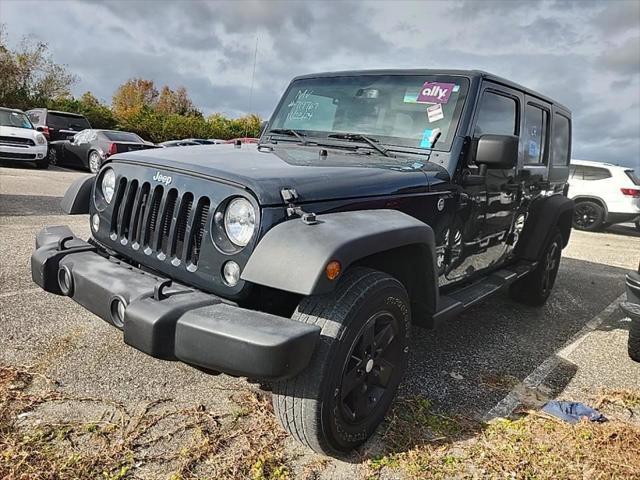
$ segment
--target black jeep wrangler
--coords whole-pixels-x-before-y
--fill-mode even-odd
[[[33,280],[48,292],[68,296],[123,332],[124,342],[154,357],[185,362],[205,370],[246,377],[268,383],[273,390],[273,405],[280,422],[294,437],[317,452],[336,456],[363,443],[374,431],[391,404],[406,367],[412,326],[432,327],[505,288],[515,300],[539,306],[549,297],[571,229],[574,203],[566,197],[571,141],[571,112],[554,101],[504,79],[480,71],[390,70],[329,73],[300,76],[292,81],[263,131],[258,145],[202,146],[129,152],[111,156],[95,177],[72,184],[62,202],[69,214],[89,214],[92,238],[81,241],[65,226],[48,227],[38,234],[32,261]]]

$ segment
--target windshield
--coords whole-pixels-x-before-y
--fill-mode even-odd
[[[129,132],[109,131],[105,131],[104,134],[109,140],[114,141],[143,143],[145,142],[137,135],[133,133]]]
[[[358,76],[308,78],[295,81],[290,86],[273,117],[269,130],[295,130],[310,137],[328,137],[332,135],[345,133],[364,135],[390,147],[395,146],[429,149],[433,143],[436,150],[448,150],[455,133],[468,88],[468,80],[462,77],[434,75],[363,75]]]
[[[4,110],[0,110],[0,125],[3,126],[19,128],[30,129],[34,128],[27,116],[23,113],[19,112]]]

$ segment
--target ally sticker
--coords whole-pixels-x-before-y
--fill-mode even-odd
[[[447,103],[452,92],[456,85],[452,83],[430,82],[425,82],[422,87],[416,100],[419,103],[437,103],[442,104]]]

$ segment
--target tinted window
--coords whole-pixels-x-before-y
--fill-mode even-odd
[[[484,92],[477,118],[474,134],[475,137],[485,134],[518,135],[517,122],[517,107],[516,100],[511,98],[487,91]]]
[[[107,132],[102,132],[107,139],[113,141],[118,142],[137,142],[139,143],[144,141],[140,137],[133,133],[127,132],[109,131],[105,131]]]
[[[554,117],[552,157],[552,165],[561,166],[567,165],[569,161],[570,151],[570,143],[571,133],[570,122],[568,118],[560,114],[555,113]]]
[[[634,170],[625,170],[626,175],[630,178],[635,185],[640,185],[640,178],[635,174]]]
[[[585,180],[589,181],[606,179],[611,177],[609,170],[605,168],[586,166],[579,165],[575,167],[575,172],[572,178],[580,180]]]
[[[546,163],[546,149],[548,122],[548,112],[539,107],[528,104],[525,111],[525,126],[524,130],[525,142],[525,153],[524,160],[525,164],[539,164]]]
[[[89,122],[83,117],[53,113],[50,112],[47,117],[47,124],[52,127],[56,129],[66,129],[81,130],[91,128]]]

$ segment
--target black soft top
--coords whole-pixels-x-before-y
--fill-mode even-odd
[[[467,70],[425,69],[384,69],[380,70],[358,70],[316,73],[303,75],[295,77],[293,81],[301,79],[324,77],[354,76],[363,75],[436,75],[459,76],[471,79],[484,79],[512,88],[522,91],[527,94],[538,98],[554,105],[570,114],[570,109],[556,101],[537,92],[521,85],[491,73],[479,70]]]

